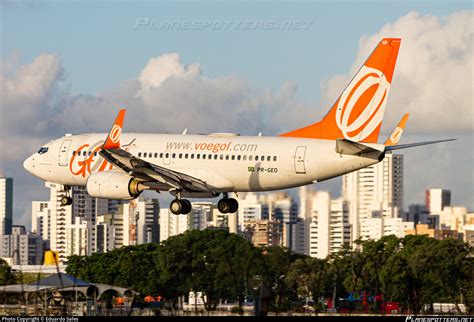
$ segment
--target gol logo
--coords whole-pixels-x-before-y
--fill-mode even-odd
[[[366,138],[379,126],[382,121],[388,92],[390,85],[381,71],[364,65],[343,93],[338,101],[336,109],[336,123],[346,139],[360,141]],[[352,115],[358,115],[354,120]]]
[[[118,143],[122,130],[122,129],[119,125],[115,124],[114,125],[110,132],[109,139],[110,139],[112,143]]]
[[[401,127],[397,127],[393,132],[390,137],[390,139],[393,144],[397,144],[402,136],[403,130]]]
[[[93,172],[98,171],[111,170],[114,166],[98,155],[98,154],[104,141],[100,141],[92,145],[86,144],[79,147],[71,158],[69,163],[70,165],[70,170],[73,175],[85,177]],[[84,155],[84,151],[86,152]]]

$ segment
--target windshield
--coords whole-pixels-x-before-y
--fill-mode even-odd
[[[41,147],[38,152],[40,155],[45,153],[48,152],[48,147]]]

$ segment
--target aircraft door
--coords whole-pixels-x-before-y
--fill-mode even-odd
[[[295,170],[296,174],[304,174],[306,173],[305,164],[305,159],[306,147],[304,146],[298,146],[296,149],[294,158]]]
[[[59,151],[58,164],[60,166],[67,166],[68,164],[68,155],[69,147],[71,143],[71,140],[69,139],[65,140],[64,140],[60,147]]]

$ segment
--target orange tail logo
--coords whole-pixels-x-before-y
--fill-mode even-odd
[[[104,149],[109,149],[120,148],[120,136],[121,136],[124,119],[125,114],[126,110],[122,108],[119,112],[113,126],[110,131],[105,143],[102,147]]]
[[[387,146],[393,146],[398,144],[401,138],[407,121],[409,116],[409,114],[405,114],[402,118],[397,126],[393,131],[390,136],[383,145]]]
[[[359,142],[376,143],[379,135],[397,57],[401,40],[397,38],[386,38],[381,41],[338,99],[327,115],[320,122],[280,135],[287,137],[297,137],[335,140],[339,138],[344,138]]]

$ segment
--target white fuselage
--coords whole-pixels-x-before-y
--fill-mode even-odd
[[[336,141],[326,140],[280,137],[255,137],[224,134],[214,135],[189,135],[124,133],[121,137],[122,148],[137,157],[153,164],[193,176],[204,181],[217,192],[235,192],[277,190],[305,185],[335,177],[377,163],[381,154],[359,157],[361,156],[339,154],[335,151]],[[99,171],[123,171],[113,167],[97,153],[108,134],[95,134],[67,135],[46,144],[47,152],[41,154],[35,153],[25,161],[24,165],[27,170],[41,179],[59,184],[85,186],[90,174]]]

